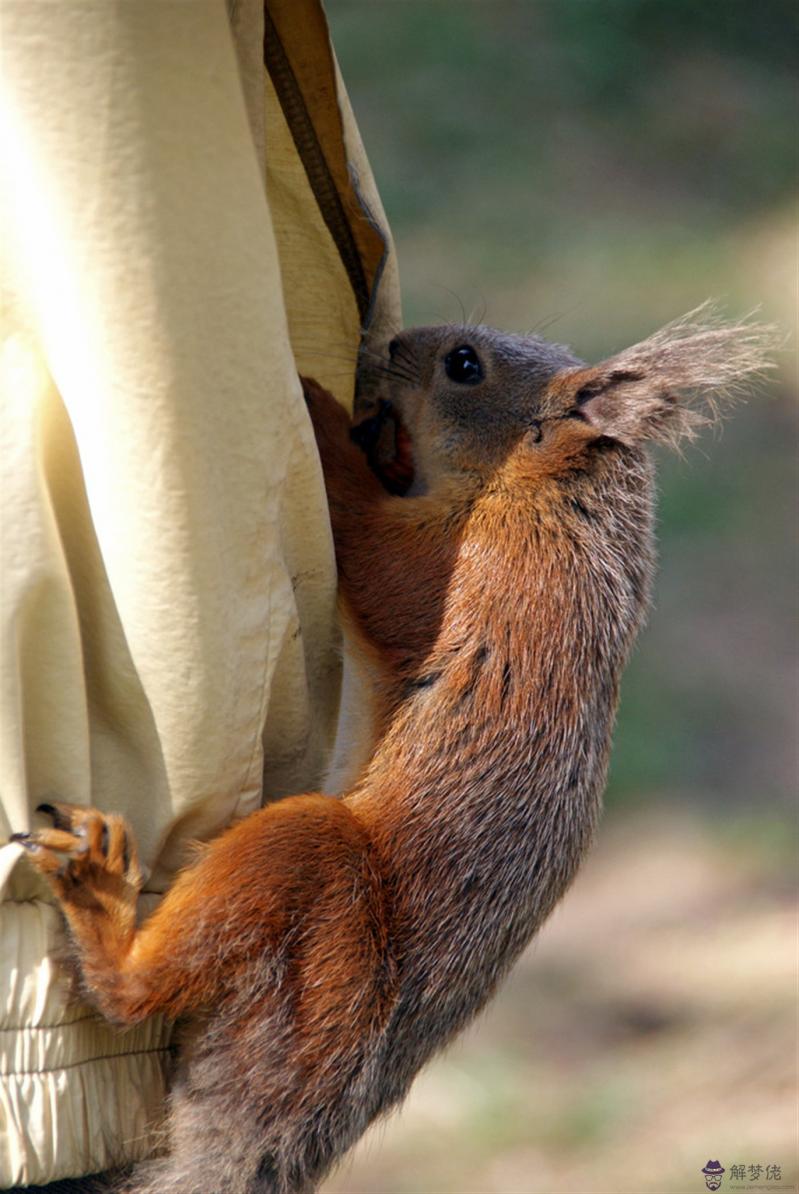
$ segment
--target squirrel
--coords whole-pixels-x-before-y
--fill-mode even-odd
[[[121,816],[65,804],[40,805],[53,825],[14,836],[49,883],[65,915],[82,993],[110,1022],[125,1027],[159,1012],[189,1024],[169,1104],[169,1153],[137,1168],[118,1188],[143,1194],[293,1194],[311,1190],[374,1119],[400,1103],[420,1068],[478,1013],[570,883],[594,835],[605,781],[621,674],[647,609],[653,574],[653,468],[647,445],[689,440],[711,416],[713,402],[768,365],[769,330],[746,322],[722,323],[702,308],[609,359],[590,367],[560,345],[473,325],[402,330],[380,354],[365,353],[360,371],[361,417],[356,424],[332,395],[307,378],[302,385],[321,457],[339,572],[341,613],[353,667],[370,686],[370,724],[337,750],[328,792],[284,797],[230,827],[181,872],[152,916],[137,928],[136,903],[142,880],[133,832]]]

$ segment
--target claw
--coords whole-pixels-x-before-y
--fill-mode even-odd
[[[28,850],[33,851],[37,848],[36,843],[33,841],[29,832],[19,832],[10,835],[9,841],[18,843]]]
[[[56,806],[48,802],[43,802],[38,805],[35,811],[51,817],[55,828],[67,830],[71,830],[71,817],[65,814]]]

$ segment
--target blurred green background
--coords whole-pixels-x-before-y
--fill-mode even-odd
[[[571,892],[479,1025],[421,1077],[404,1111],[374,1132],[326,1188],[344,1194],[531,1194],[535,1192],[699,1191],[708,1158],[730,1165],[781,1164],[783,1190],[797,1182],[795,1027],[797,710],[797,424],[795,340],[790,336],[774,379],[683,459],[660,459],[660,569],[654,611],[625,678],[605,820],[594,855]],[[591,360],[625,346],[712,296],[734,316],[753,309],[790,332],[796,322],[799,5],[784,0],[327,0],[334,44],[397,244],[407,324],[471,318],[517,330],[539,329]]]

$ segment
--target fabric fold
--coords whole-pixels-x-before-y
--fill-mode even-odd
[[[396,274],[373,183],[337,73],[320,5],[236,3],[229,19],[222,4],[125,5],[89,0],[79,5],[3,5],[4,72],[0,97],[4,151],[0,201],[3,308],[0,352],[2,463],[0,650],[0,836],[29,827],[37,804],[55,796],[124,813],[134,826],[148,878],[141,908],[146,913],[186,859],[188,839],[205,838],[261,802],[318,784],[336,732],[341,666],[335,608],[335,563],[320,467],[296,372],[311,372],[349,404],[364,311],[380,323],[398,320]],[[13,844],[0,849],[0,1185],[38,1183],[85,1174],[144,1156],[155,1141],[171,1060],[171,1027],[157,1020],[120,1034],[71,997],[54,959],[61,943],[61,920],[44,887]],[[264,33],[271,19],[308,107],[359,264],[327,220],[264,62]],[[369,205],[368,218],[351,183],[356,176]]]

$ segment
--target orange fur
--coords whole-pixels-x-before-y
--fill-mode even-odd
[[[194,1029],[172,1097],[172,1155],[125,1187],[143,1194],[298,1194],[319,1179],[376,1116],[400,1101],[423,1063],[477,1012],[569,884],[594,832],[605,777],[621,672],[646,607],[652,571],[652,471],[643,442],[690,435],[697,421],[678,391],[731,382],[760,364],[754,332],[743,337],[736,374],[735,344],[741,325],[691,334],[684,322],[590,370],[561,348],[480,328],[416,329],[391,341],[398,373],[386,369],[422,492],[390,497],[350,437],[350,419],[331,395],[309,380],[303,383],[325,475],[345,620],[372,676],[375,742],[372,756],[342,800],[316,794],[285,798],[226,830],[176,881],[152,917],[137,930],[134,911],[141,881],[131,832],[120,818],[64,805],[48,806],[54,828],[18,836],[54,888],[69,925],[85,994],[109,1019],[128,1025],[156,1012],[192,1017]],[[480,364],[463,385],[447,363],[465,350]]]

